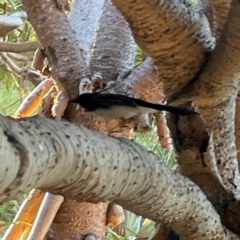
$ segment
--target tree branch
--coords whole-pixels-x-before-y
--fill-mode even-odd
[[[205,15],[190,1],[157,1],[153,0],[149,1],[141,0],[135,0],[130,2],[127,0],[113,0],[113,2],[125,17],[129,24],[134,36],[135,40],[144,52],[148,54],[153,59],[154,63],[158,68],[160,79],[164,82],[165,93],[167,98],[188,83],[198,73],[206,59],[206,52],[211,52],[215,45],[215,38],[212,38],[209,23]]]
[[[7,33],[18,27],[22,25],[23,21],[23,20],[27,18],[26,12],[22,11],[17,11],[15,12],[14,12],[9,15],[4,14],[3,16],[1,13],[0,18],[0,37],[4,37]]]
[[[0,51],[3,52],[11,52],[18,53],[34,51],[40,46],[40,42],[38,41],[30,41],[28,42],[21,42],[17,43],[9,42],[0,42]]]
[[[237,159],[237,152],[235,138],[235,125],[234,127],[236,99],[238,92],[238,87],[240,76],[239,70],[240,54],[239,46],[240,44],[240,39],[239,35],[240,29],[239,23],[240,19],[240,6],[239,1],[233,1],[233,6],[230,12],[222,34],[208,64],[195,84],[187,89],[184,96],[178,99],[178,104],[182,101],[188,101],[193,102],[201,115],[202,119],[187,118],[183,121],[176,121],[174,118],[171,122],[171,132],[178,151],[178,159],[180,163],[182,173],[200,186],[210,200],[214,205],[221,217],[223,224],[233,231],[239,234],[239,220],[236,216],[240,215],[240,208],[236,200],[240,198],[240,182],[239,165]],[[177,134],[180,130],[180,135]]]
[[[237,199],[240,199],[240,179],[239,168],[237,158],[237,153],[235,143],[235,125],[234,127],[235,113],[236,99],[238,92],[238,87],[240,75],[239,71],[240,51],[238,47],[240,44],[240,39],[239,35],[240,27],[239,23],[240,19],[240,6],[239,1],[234,0],[226,23],[221,36],[209,62],[209,63],[193,87],[189,89],[185,97],[193,100],[202,116],[207,129],[212,134],[214,147],[215,158],[217,161],[217,167],[222,179],[224,185],[226,189],[234,194]]]
[[[178,232],[184,239],[238,239],[240,238],[225,229],[221,224],[221,220],[201,190],[194,183],[182,176],[173,172],[158,160],[156,156],[133,142],[128,140],[111,138],[85,128],[61,121],[35,117],[15,120],[0,115],[0,127],[1,131],[0,138],[1,173],[3,177],[0,188],[0,202],[12,199],[33,188],[37,188],[81,201],[97,202],[111,200],[136,213],[154,220],[170,223],[174,230]],[[186,229],[186,222],[191,218],[191,225]],[[167,209],[174,209],[174,211],[164,211]]]
[[[38,35],[48,59],[49,63],[52,68],[52,75],[60,90],[68,92],[70,101],[80,95],[78,90],[80,81],[84,77],[90,77],[91,73],[85,62],[83,57],[80,52],[74,33],[72,30],[68,19],[64,12],[60,11],[57,7],[55,1],[51,1],[37,2],[33,0],[23,0],[22,2],[27,12],[30,21]],[[36,14],[36,12],[41,12],[41,14]]]
[[[39,207],[44,196],[42,192],[39,190],[34,190],[36,191],[31,191],[26,199],[22,202],[21,206],[12,223],[7,230],[4,236],[5,239],[27,239],[28,236],[31,231],[33,225],[35,221],[35,218],[38,212],[39,208]]]
[[[17,65],[9,58],[5,52],[0,52],[0,58],[1,56],[3,60],[7,65],[11,71],[15,73],[16,75],[20,75],[21,73],[21,68]]]
[[[129,95],[133,95],[138,98],[151,102],[156,103],[160,103],[164,98],[163,88],[163,84],[156,71],[152,59],[148,57],[139,64],[129,71],[124,74],[119,76],[116,81],[109,82],[107,86],[109,92],[112,93],[124,94]]]
[[[33,90],[24,100],[15,113],[14,116],[20,118],[20,117],[24,117],[31,116],[37,109],[40,106],[43,96],[48,93],[50,89],[53,85],[53,83],[52,79],[48,79],[44,81],[43,81],[37,86],[33,89]]]
[[[29,62],[33,60],[33,57],[22,55],[23,54],[13,53],[10,52],[6,54],[9,56],[9,57],[14,59],[15,60],[25,62]]]

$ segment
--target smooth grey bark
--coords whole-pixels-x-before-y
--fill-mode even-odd
[[[173,172],[161,162],[156,156],[139,145],[125,139],[117,139],[108,137],[80,126],[74,125],[67,122],[37,117],[22,119],[16,119],[0,116],[0,156],[2,160],[0,171],[1,180],[0,193],[1,202],[15,198],[33,188],[37,188],[80,201],[97,202],[109,200],[116,202],[125,208],[148,218],[168,223],[185,239],[240,239],[235,235],[229,232],[221,224],[219,216],[198,186],[180,174]],[[185,223],[191,218],[191,224],[186,228]]]

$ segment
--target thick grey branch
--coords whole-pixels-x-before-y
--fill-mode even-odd
[[[109,0],[102,0],[94,1],[83,0],[79,1],[74,1],[70,17],[70,21],[73,28],[78,34],[77,35],[80,48],[84,49],[86,55],[85,59],[90,68],[94,72],[101,72],[103,76],[103,81],[107,82],[110,80],[115,80],[117,73],[122,73],[132,68],[134,64],[136,49],[136,45],[127,22],[123,16]]]
[[[168,168],[152,153],[132,142],[124,139],[115,139],[87,129],[82,126],[78,126],[65,122],[43,118],[12,119],[0,115],[0,153],[1,163],[0,174],[1,178],[0,193],[0,202],[15,198],[21,194],[29,191],[33,188],[37,188],[63,195],[68,198],[72,198],[81,201],[97,202],[111,200],[134,212],[154,220],[163,221],[170,224],[184,239],[240,239],[225,229],[221,224],[221,220],[199,187],[185,177],[173,172]],[[186,224],[191,218],[191,223],[186,229]]]
[[[233,5],[230,11],[229,16],[224,27],[223,32],[213,53],[208,65],[193,87],[186,94],[186,98],[193,100],[199,110],[200,113],[209,132],[212,132],[213,138],[215,158],[217,161],[217,166],[225,188],[230,192],[232,192],[237,199],[240,199],[240,176],[237,158],[237,150],[235,144],[235,128],[234,123],[235,115],[236,99],[238,92],[238,88],[240,76],[239,68],[240,70],[240,36],[239,38],[240,27],[239,23],[240,19],[240,6],[239,1],[234,0]]]
[[[197,10],[192,1],[186,0],[182,1],[176,0],[171,1],[139,0],[130,1],[126,0],[112,0],[125,17],[129,24],[135,39],[138,44],[149,56],[153,58],[154,62],[158,67],[160,77],[164,84],[166,97],[184,86],[197,74],[206,58],[205,53],[211,51],[215,45],[215,40],[211,35],[209,23],[205,15]]]
[[[58,9],[55,1],[46,1],[22,0],[23,4],[27,12],[30,21],[37,33],[41,42],[50,65],[52,68],[52,75],[60,90],[65,90],[71,99],[76,98],[79,93],[78,89],[80,81],[83,77],[90,76],[91,74],[81,54],[73,31],[65,13]],[[36,12],[40,12],[42,14],[36,14]]]

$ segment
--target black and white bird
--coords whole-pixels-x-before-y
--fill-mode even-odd
[[[167,111],[177,115],[198,115],[198,113],[194,111],[185,108],[165,105],[155,104],[138,99],[122,95],[116,94],[87,93],[80,94],[80,96],[73,100],[71,102],[80,104],[83,108],[90,112],[94,112],[96,115],[112,119],[128,119],[136,116],[140,114],[145,114],[154,113],[162,111]]]

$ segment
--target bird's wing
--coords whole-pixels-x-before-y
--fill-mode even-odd
[[[137,106],[137,104],[130,98],[126,97],[122,95],[114,94],[99,94],[95,96],[94,95],[94,99],[91,99],[98,105],[99,109],[100,107],[105,108],[109,108],[113,106],[126,106],[136,108]]]

